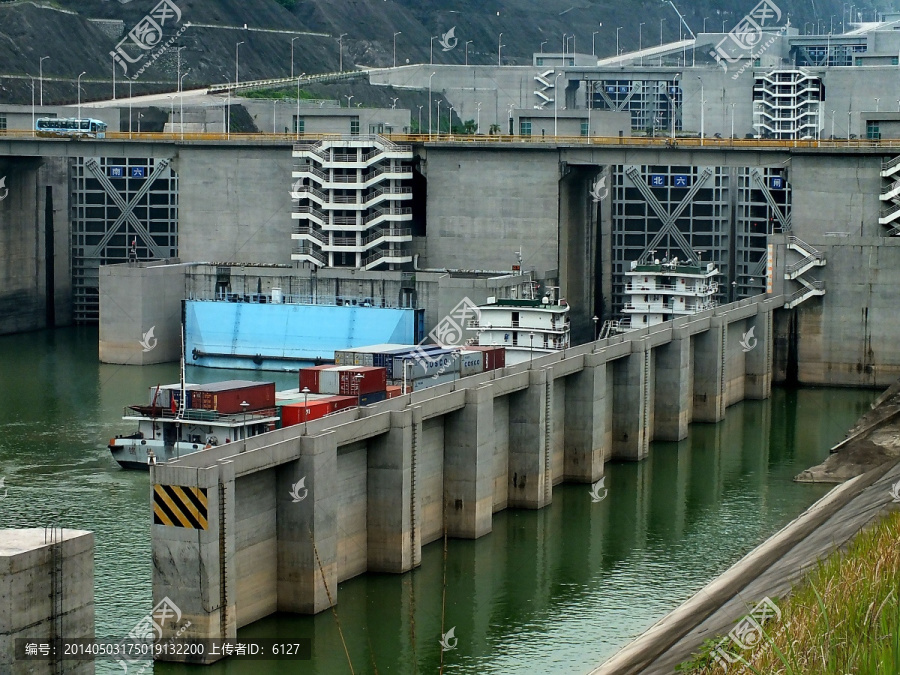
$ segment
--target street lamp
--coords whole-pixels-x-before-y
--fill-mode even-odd
[[[297,79],[297,110],[295,124],[294,123],[295,129],[296,138],[299,139],[300,129],[300,82],[303,77],[306,73],[304,72],[299,75]]]
[[[876,97],[874,98],[875,102],[875,112],[878,112],[878,107],[880,99],[881,98]]]
[[[394,109],[395,109],[396,105],[396,101],[400,99],[397,97],[392,97],[391,100],[392,100],[392,104],[391,108]]]
[[[185,73],[181,78],[179,82],[180,96],[180,128],[181,140],[184,140],[183,115],[183,87],[181,86],[184,78],[189,74]]]
[[[482,105],[482,102],[478,101],[477,103],[476,101],[477,106],[476,129],[476,134],[480,133],[480,113]]]
[[[534,333],[532,330],[529,335],[530,335],[530,352],[529,369],[531,369],[533,360],[533,345]]]
[[[468,45],[473,43],[472,39],[465,42],[465,64],[467,67],[468,63],[468,55],[469,51],[468,49]]]
[[[396,67],[396,54],[397,36],[403,33],[399,31],[393,34],[393,66]]]
[[[300,38],[300,36],[297,36],[291,39],[291,70],[290,68],[291,75],[291,79],[295,78],[294,77],[294,41]]]
[[[436,106],[437,110],[437,135],[440,136],[441,132],[441,122],[440,109],[442,101],[443,100],[439,99]]]
[[[236,43],[235,69],[235,87],[237,87],[239,80],[239,69],[238,71],[239,65],[239,46],[245,42],[241,41]]]
[[[705,132],[705,111],[704,88],[703,81],[702,77],[698,76],[697,77],[701,84],[701,120],[700,141],[701,147],[703,143]]]
[[[243,401],[239,404],[242,409],[243,415],[243,421],[246,425],[246,418],[247,410],[250,405],[247,401]],[[246,427],[244,427],[243,432],[245,439],[247,435],[246,432]]]
[[[340,35],[338,39],[339,45],[339,72],[343,72],[342,59],[343,55],[342,42],[343,38],[348,34],[345,33]]]
[[[175,95],[169,95],[165,96],[170,100],[170,119],[169,117],[171,128],[171,133],[175,134],[174,133],[174,101]]]
[[[304,396],[304,435],[307,435],[307,423],[309,412],[308,407],[308,397],[309,393],[311,393],[308,387],[304,387],[301,392]]]
[[[555,77],[554,82],[554,137],[558,136],[558,116],[557,112],[558,106],[557,107],[558,95],[558,85],[557,87],[558,78],[564,73],[558,72]]]
[[[595,43],[595,36],[601,31],[594,31],[592,34],[592,56],[596,56]]]
[[[29,76],[31,80],[32,98],[32,106],[31,104],[32,112],[32,118],[31,133],[34,138],[36,132],[35,117],[36,117],[35,110],[35,85],[33,76]]]
[[[503,44],[501,44],[502,38],[502,33],[503,35],[502,31],[499,35],[498,40],[498,67],[501,66],[501,51]]]
[[[185,49],[187,45],[177,48],[177,77],[179,81],[179,91],[181,91],[181,59],[180,54],[181,50]]]
[[[422,105],[418,105],[418,126],[417,130],[420,135],[422,132],[422,110],[423,106]]]
[[[344,95],[345,99],[346,97],[348,101],[348,108],[352,107],[350,103],[354,95]]]
[[[540,53],[543,54],[543,48],[544,44],[548,44],[546,43],[549,41],[545,40],[540,43]]]
[[[645,22],[640,22],[639,25],[639,45],[640,61],[640,65],[643,66],[642,43],[642,26],[645,25]]]
[[[562,43],[563,57],[565,57],[567,48],[568,41],[567,40],[567,33],[563,33],[562,36]]]
[[[616,54],[618,58],[619,52],[619,31],[623,28],[621,27],[617,27],[616,32]]]
[[[43,60],[51,58],[49,56],[44,56],[40,58],[39,67],[39,73],[40,95],[40,105],[43,106],[43,99],[42,76],[42,64]]]
[[[431,138],[432,130],[432,79],[435,75],[437,73],[433,71],[429,78],[429,132],[428,130],[429,139]]]
[[[592,320],[594,324],[594,341],[596,342],[598,339],[598,325],[599,319],[595,314],[592,318]]]
[[[112,100],[116,100],[116,66],[115,53],[111,53],[112,55]]]
[[[731,103],[731,139],[733,143],[733,141],[735,137],[734,134],[734,121],[735,107],[735,103]]]
[[[432,66],[434,62],[433,59],[433,41],[438,38],[436,37],[438,36],[432,36],[430,40],[430,63]]]
[[[361,407],[361,380],[363,380],[365,376],[361,373],[356,373],[353,377],[355,378],[356,384],[358,400],[358,407]]]
[[[84,71],[78,75],[77,79],[78,99],[78,119],[81,120],[81,91],[80,80],[83,75],[87,73]]]

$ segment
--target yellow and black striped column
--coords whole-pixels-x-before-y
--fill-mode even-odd
[[[207,488],[156,484],[154,488],[153,504],[154,524],[204,530],[208,528]]]

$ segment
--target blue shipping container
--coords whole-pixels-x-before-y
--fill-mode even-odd
[[[360,405],[368,405],[380,402],[386,400],[386,391],[380,391],[362,395],[359,398]]]

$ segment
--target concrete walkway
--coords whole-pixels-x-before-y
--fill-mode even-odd
[[[892,504],[891,487],[900,480],[900,463],[888,463],[836,487],[804,513],[758,547],[597,669],[591,675],[625,675],[633,673],[648,675],[670,675],[678,664],[689,659],[705,640],[726,635],[744,615],[764,597],[776,599],[787,595],[791,589],[817,561],[846,546],[856,533],[874,520]]]

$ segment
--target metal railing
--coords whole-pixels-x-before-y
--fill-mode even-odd
[[[278,416],[276,408],[266,408],[258,410],[228,414],[223,414],[213,410],[190,408],[185,409],[181,415],[164,406],[127,406],[123,408],[123,417],[144,417],[152,419],[173,420],[180,419],[203,422],[222,422],[229,423],[246,421],[252,423],[264,419]]]

